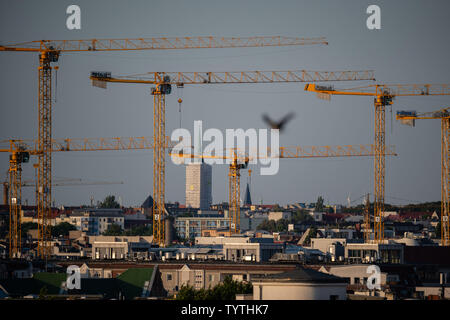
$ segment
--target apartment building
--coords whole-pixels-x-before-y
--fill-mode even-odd
[[[70,216],[66,217],[61,217],[59,222],[68,222],[76,226],[77,230],[84,232],[88,235],[99,235],[103,233],[107,230],[110,225],[114,224],[119,225],[123,230],[125,220],[122,209],[83,209],[74,211]]]
[[[186,165],[186,207],[198,208],[203,210],[207,209],[211,206],[212,202],[212,166],[204,163],[194,163]]]

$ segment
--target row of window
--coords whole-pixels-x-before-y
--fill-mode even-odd
[[[195,276],[195,282],[203,282],[203,275],[198,273]],[[168,281],[172,281],[173,279],[173,275],[171,273],[167,273],[166,276],[166,280]],[[214,281],[214,275],[210,274],[209,276],[208,274],[208,281],[210,282]],[[246,275],[244,275],[245,277],[246,279]]]

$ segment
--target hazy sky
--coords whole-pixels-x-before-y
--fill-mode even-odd
[[[12,1],[0,0],[0,42],[11,43],[44,39],[72,39],[168,36],[233,36],[276,35],[310,37],[326,36],[329,46],[224,49],[62,54],[59,63],[56,99],[53,110],[53,138],[152,136],[152,99],[147,86],[111,84],[106,91],[91,86],[88,76],[91,70],[105,70],[117,75],[162,71],[328,70],[350,70],[373,69],[379,83],[450,83],[449,39],[450,23],[450,2],[446,0],[420,1],[349,1],[245,1],[241,0],[213,1]],[[274,118],[280,118],[291,110],[297,114],[280,137],[282,146],[303,145],[369,144],[373,142],[373,103],[370,97],[332,97],[330,101],[318,100],[314,94],[303,92],[304,84],[274,84],[187,86],[183,89],[182,126],[193,131],[193,120],[203,120],[203,128],[265,128],[260,114],[267,113]],[[402,204],[406,201],[436,201],[440,199],[440,122],[436,120],[418,120],[415,128],[402,126],[394,120],[396,110],[430,111],[449,106],[450,96],[412,98],[400,97],[394,101],[392,119],[390,111],[386,113],[387,144],[395,145],[399,156],[387,160],[386,183],[386,202]],[[373,193],[373,158],[341,158],[311,160],[289,159],[281,160],[279,174],[271,176],[252,175],[252,200],[268,203],[313,202],[322,194],[327,203],[345,203],[348,195],[354,200],[368,192]],[[152,194],[152,151],[119,151],[115,152],[70,152],[53,154],[53,178],[81,178],[87,181],[125,181],[124,185],[55,187],[53,193],[56,204],[78,205],[88,203],[91,195],[100,200],[109,194],[121,196],[124,205],[140,205],[148,194]],[[38,55],[34,53],[18,53],[2,52],[0,56],[0,140],[11,138],[37,138],[37,75]],[[166,200],[185,202],[185,169],[167,161],[166,178]],[[213,167],[213,202],[227,201],[227,166],[222,165]],[[168,135],[180,124],[176,91],[167,98],[166,130]],[[366,9],[371,3],[381,6],[381,30],[368,30],[366,26]],[[66,25],[66,7],[77,3],[81,8],[81,30],[67,30]],[[8,154],[0,154],[0,178],[5,179],[8,166]],[[35,178],[32,164],[26,164],[23,174],[25,180]],[[34,202],[33,188],[24,188],[24,199]],[[366,82],[345,83],[341,81],[336,88],[370,84]],[[242,174],[242,192],[248,175]]]

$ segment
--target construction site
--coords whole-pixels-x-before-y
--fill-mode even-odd
[[[446,13],[447,1],[432,5],[414,0],[402,27],[394,22],[393,14],[400,14],[407,3],[363,5],[353,0],[339,7],[335,2],[307,4],[302,1],[287,1],[277,9],[274,3],[250,1],[242,5],[242,12],[233,11],[231,4],[200,1],[191,6],[178,0],[156,5],[136,1],[135,7],[116,2],[103,12],[94,4],[82,1],[75,5],[58,4],[41,17],[24,18],[28,13],[44,11],[37,3],[1,4],[0,73],[2,105],[0,113],[0,175],[2,182],[2,203],[0,207],[0,301],[17,300],[352,300],[450,300],[450,88]]]

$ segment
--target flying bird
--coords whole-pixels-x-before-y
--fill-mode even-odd
[[[267,114],[263,114],[262,118],[266,124],[270,126],[273,129],[279,129],[280,131],[281,132],[288,121],[292,119],[295,115],[293,112],[291,112],[285,116],[279,121],[275,121],[270,118]]]

